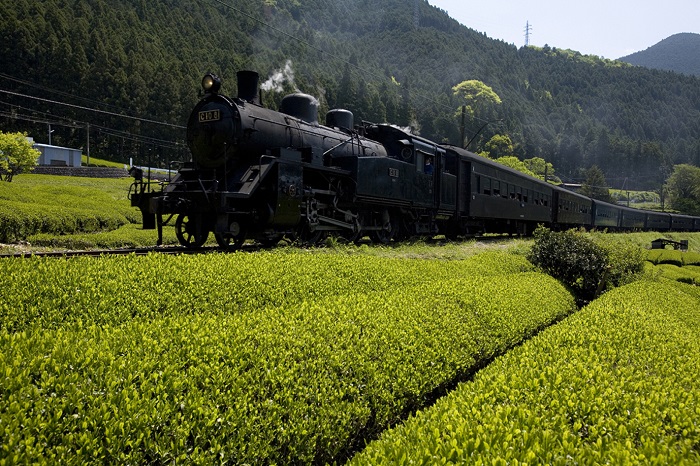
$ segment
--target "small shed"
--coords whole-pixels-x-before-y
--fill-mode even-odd
[[[51,166],[61,166],[80,167],[82,162],[82,151],[79,149],[74,149],[50,145],[34,143],[34,148],[42,153],[41,154],[38,159],[38,165]]]

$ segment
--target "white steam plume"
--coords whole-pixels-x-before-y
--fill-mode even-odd
[[[298,90],[294,82],[294,71],[292,67],[292,60],[287,60],[283,69],[276,70],[270,78],[261,85],[261,89],[267,92],[272,91],[279,93],[284,91],[283,84],[286,82],[290,84],[297,92]]]

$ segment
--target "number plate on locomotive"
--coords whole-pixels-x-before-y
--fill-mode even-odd
[[[220,110],[216,110],[202,111],[199,112],[199,122],[202,123],[214,121],[218,121],[221,119],[221,115]]]

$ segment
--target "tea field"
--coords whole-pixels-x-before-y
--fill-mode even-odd
[[[576,310],[572,296],[554,279],[538,272],[520,255],[491,250],[460,260],[432,260],[280,249],[268,252],[173,257],[163,255],[60,259],[1,260],[0,317],[0,464],[34,463],[39,464],[169,463],[216,464],[300,464],[342,462],[383,431],[430,403],[494,358]]]
[[[496,360],[469,382],[462,384],[451,394],[368,446],[350,464],[679,464],[700,464],[700,294],[697,287],[680,283],[640,281],[611,291],[579,312]]]
[[[689,239],[691,252],[649,251],[643,278],[608,292],[579,311],[571,291],[524,259],[532,240],[345,246],[330,242],[320,249],[279,248],[251,253],[50,258],[0,258],[0,465],[36,464],[458,464],[700,464],[700,334],[700,233],[588,234],[593,240],[611,245],[648,247],[654,238]],[[22,175],[0,189],[0,252],[155,245],[156,232],[140,230],[140,214],[125,200],[130,180],[101,180]],[[165,244],[176,243],[173,228],[165,228]]]

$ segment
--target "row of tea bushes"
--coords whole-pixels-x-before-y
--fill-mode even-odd
[[[521,258],[507,259],[505,254],[487,254],[463,261],[439,262],[277,251],[273,253],[170,257],[155,256],[48,261],[42,260],[3,265],[15,278],[50,275],[60,283],[67,271],[83,270],[79,280],[69,278],[62,294],[48,288],[23,298],[33,300],[38,312],[0,330],[0,463],[139,464],[303,464],[342,461],[369,439],[427,403],[441,390],[542,328],[574,310],[573,297],[548,275],[522,271]],[[169,281],[159,276],[176,271],[173,288],[158,289]],[[238,294],[252,295],[243,301]],[[133,308],[137,319],[127,314]]]
[[[47,233],[40,233],[27,237],[27,241],[33,246],[70,250],[105,249],[148,247],[155,246],[158,238],[156,230],[144,230],[141,224],[130,223],[113,230],[90,233],[82,233],[59,235]],[[163,227],[163,245],[179,245],[175,232],[174,226],[168,225]]]
[[[25,240],[30,236],[39,233],[48,233],[56,235],[117,229],[121,225],[140,222],[140,215],[137,209],[130,207],[127,197],[129,184],[127,180],[97,179],[86,179],[56,176],[36,175],[23,175],[14,179],[12,183],[0,183],[0,242],[15,242]]]
[[[647,252],[647,260],[655,265],[664,264],[669,264],[681,267],[685,265],[700,265],[700,253],[689,251],[682,252],[684,251],[665,249],[655,249]]]
[[[664,279],[677,281],[683,283],[696,285],[700,285],[700,266],[687,266],[681,267],[670,264],[662,264],[654,266],[648,266],[647,269],[653,276],[658,276]]]
[[[165,316],[206,312],[238,313],[270,306],[291,306],[331,295],[367,293],[434,282],[450,289],[452,280],[464,277],[507,274],[535,270],[523,257],[502,252],[490,252],[461,261],[433,261],[384,258],[361,255],[344,255],[328,253],[323,250],[278,249],[251,254],[246,253],[173,256],[154,254],[143,256],[79,257],[68,259],[41,258],[0,260],[0,275],[6,278],[0,290],[0,328],[17,331],[30,327],[49,329],[79,321],[97,324],[117,324],[137,318],[151,319]]]
[[[694,464],[700,463],[700,308],[700,296],[697,287],[675,283],[639,282],[611,291],[581,311],[503,356],[447,397],[398,428],[385,434],[354,459],[353,464]]]

